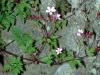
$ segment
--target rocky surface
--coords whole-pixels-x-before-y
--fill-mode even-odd
[[[51,66],[43,64],[38,65],[30,64],[31,65],[27,65],[26,68],[28,68],[27,71],[22,75],[34,75],[32,74],[37,75],[53,75],[58,67],[59,66]]]
[[[66,64],[61,65],[57,70],[54,75],[75,75],[74,72],[74,71],[69,64],[65,63]]]
[[[82,51],[83,49],[79,46],[77,42],[79,42],[80,38],[76,36],[76,35],[78,28],[84,28],[86,23],[86,18],[85,13],[80,10],[83,9],[86,5],[86,7],[89,11],[88,18],[89,16],[91,28],[90,29],[92,32],[93,28],[96,33],[96,41],[99,40],[100,40],[100,19],[97,19],[96,16],[97,8],[96,10],[95,4],[99,3],[97,1],[97,3],[93,0],[88,0],[80,6],[79,5],[80,2],[77,3],[76,0],[75,1],[75,2],[72,2],[75,0],[67,0],[72,4],[72,8],[77,8],[79,9],[77,10],[78,9],[75,10],[75,14],[71,16],[66,18],[68,20],[68,24],[67,28],[63,28],[63,30],[58,31],[57,34],[58,35],[64,36],[60,39],[59,38],[60,46],[66,48],[68,50],[72,50],[78,52],[80,52],[80,57],[84,57],[85,56],[84,51]],[[65,64],[53,66],[51,66],[44,64],[36,65],[34,64],[26,65],[27,72],[26,70],[23,75],[99,75],[100,71],[100,55],[99,53],[97,57],[93,57],[87,58],[84,59],[87,65],[86,64],[86,68],[80,67],[80,68],[76,70],[71,68],[67,63]],[[27,21],[25,25],[22,20],[18,18],[17,22],[17,26],[20,27],[23,32],[31,33],[29,34],[34,38],[35,38],[40,35],[38,31],[37,30],[34,34],[32,33],[36,30],[34,29],[33,31],[32,23],[30,20],[28,23]],[[46,15],[45,11],[48,5],[49,6],[55,6],[55,1],[53,0],[41,0],[42,2],[41,9],[41,13],[44,15]],[[21,55],[21,51],[17,46],[15,42],[13,42],[13,43],[8,46],[7,45],[7,50],[17,54]],[[4,39],[7,43],[12,40],[10,31],[8,34],[5,30],[4,32],[2,32],[3,37]],[[89,42],[90,44],[94,42],[93,39],[90,39]],[[44,49],[44,51],[41,55],[46,55],[43,53],[46,53]],[[0,75],[9,75],[7,74],[1,74],[0,72]],[[98,44],[100,47],[100,42]],[[69,13],[72,14],[72,12]],[[73,4],[74,3],[75,3],[75,5]],[[98,1],[100,0],[96,0]],[[34,35],[35,33],[35,37]],[[77,0],[78,1],[80,0]]]

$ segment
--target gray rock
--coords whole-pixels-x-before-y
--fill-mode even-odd
[[[48,55],[50,51],[49,50],[50,48],[48,44],[45,44],[44,48],[43,48],[43,50],[39,56],[39,58],[45,57],[45,56],[48,56]],[[42,60],[40,59],[40,60]]]
[[[25,32],[29,34],[32,34],[33,29],[34,31],[33,22],[29,20],[27,20],[24,24],[24,20],[19,17],[17,17],[16,24],[16,26],[20,28],[22,31],[23,32]]]
[[[57,33],[57,34],[62,36],[61,40],[60,38],[59,40],[61,47],[67,48],[67,50],[69,50],[78,51],[79,53],[80,47],[78,44],[80,43],[78,43],[80,39],[81,38],[78,38],[76,34],[79,28],[84,28],[84,25],[85,23],[83,19],[75,16],[73,15],[72,17],[68,18],[68,24],[66,28],[64,28]],[[80,20],[81,20],[81,21],[80,22]]]
[[[79,6],[80,0],[68,0],[68,1],[72,6],[72,8],[78,8]]]
[[[25,71],[23,75],[53,75],[56,70],[58,66],[52,66],[52,67],[48,65],[44,64],[38,64],[40,65],[33,64],[29,64],[31,65],[26,65],[27,71]]]
[[[61,65],[57,70],[54,75],[74,75],[73,71],[74,73],[74,71],[69,64],[65,63],[66,64]]]
[[[93,67],[90,71],[91,74],[96,75],[97,75],[97,70],[94,68]]]
[[[99,35],[100,37],[100,23],[99,25],[100,20],[95,20],[93,24],[92,24],[95,31],[98,37]]]
[[[94,64],[96,68],[100,68],[100,52],[99,54],[96,59],[96,61],[92,64]]]
[[[75,70],[74,74],[77,75],[91,75],[86,68],[80,68],[76,70]]]
[[[10,45],[6,47],[6,50],[12,53],[16,54],[20,56],[23,54],[22,50],[20,49],[16,43],[17,42],[14,42],[10,44]]]
[[[84,58],[85,64],[86,62],[86,67],[87,69],[91,69],[93,66],[94,60],[95,62],[96,58],[95,56],[93,57],[88,57]]]
[[[86,55],[84,49],[82,49],[78,52],[77,56],[78,54],[78,57],[85,57]]]
[[[86,64],[86,69],[81,68],[77,70],[72,69],[70,65],[66,63],[58,67],[59,66],[52,66],[52,67],[48,65],[42,64],[37,65],[35,64],[26,65],[26,70],[23,75],[90,75],[90,73],[89,73],[92,68],[93,70],[91,71],[96,71],[93,68],[94,64],[96,68],[100,68],[100,57],[98,56],[95,62],[95,57],[93,57],[85,58],[84,60]],[[68,24],[67,28],[63,28],[63,29],[58,31],[57,34],[58,35],[64,36],[60,39],[59,38],[60,46],[60,47],[67,48],[67,50],[71,50],[76,51],[80,53],[79,56],[81,57],[85,56],[84,53],[83,49],[82,51],[82,45],[81,47],[78,45],[80,38],[76,37],[76,34],[79,26],[79,28],[84,28],[85,24],[85,20],[86,18],[84,13],[79,11],[81,11],[81,8],[75,11],[75,15],[72,16],[66,19],[68,19]],[[94,0],[84,0],[85,1],[86,1],[88,2],[83,4],[82,5],[82,9],[83,7],[84,9],[86,3],[86,7],[86,8],[90,10],[90,14],[89,12],[88,16],[91,22],[91,26],[93,26],[93,28],[97,35],[96,38],[96,40],[100,40],[100,22],[99,18],[97,21],[96,16],[96,12],[98,11],[94,9],[96,9],[93,4],[94,4],[92,1]],[[33,39],[36,38],[37,40],[40,39],[36,37],[40,37],[40,35],[41,35],[37,29],[33,28],[32,23],[34,22],[28,21],[24,24],[24,21],[21,19],[17,18],[17,22],[16,22],[18,27],[24,32],[26,32],[30,34],[33,38]],[[48,6],[54,6],[55,8],[55,1],[53,0],[41,0],[42,3],[40,7],[41,12],[43,15],[47,15],[46,14],[45,12]],[[19,55],[23,54],[22,53],[14,41],[13,43],[8,46],[7,49],[7,50],[17,54]],[[11,33],[9,32],[5,32],[5,31],[1,34],[3,35],[3,39],[8,43],[12,40],[11,35]],[[83,1],[83,0],[77,0],[78,1],[74,0],[67,0],[69,1],[73,1],[71,2],[70,2],[72,6],[72,8],[79,8],[79,4],[82,3],[79,1]],[[41,52],[40,57],[44,56],[48,54],[48,47],[49,46],[45,45],[46,46],[42,53]],[[91,45],[94,41],[93,42],[93,38],[89,40],[89,44]],[[100,70],[97,70],[97,75],[99,75],[100,71]],[[8,75],[4,73],[3,75]],[[97,45],[100,46],[100,43]],[[94,1],[98,1],[100,0],[96,0]],[[99,3],[97,2],[95,3],[97,4]],[[70,15],[69,13],[68,17]],[[99,52],[98,55],[100,55]],[[0,75],[1,75],[3,74],[1,73]],[[9,75],[12,75],[10,73]],[[31,31],[36,31],[34,32]]]
[[[12,36],[11,32],[8,32],[5,30],[1,32],[3,33],[1,34],[3,39],[6,43],[9,43],[13,40],[11,34]]]

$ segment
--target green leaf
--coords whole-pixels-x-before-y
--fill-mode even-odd
[[[87,48],[86,50],[86,54],[91,57],[92,56],[94,55],[95,49],[93,48]]]
[[[63,20],[57,20],[54,24],[56,30],[60,29],[64,26],[67,26],[67,20],[61,19]]]
[[[42,57],[41,60],[42,61],[46,63],[47,64],[51,64],[52,62],[51,58],[49,57],[51,56],[44,56],[46,57]]]
[[[35,51],[35,48],[33,47],[32,46],[33,41],[30,35],[23,33],[19,28],[14,26],[12,29],[12,32],[13,38],[21,49],[26,53],[30,53],[29,54]]]
[[[7,72],[10,71],[11,71],[11,66],[9,64],[5,64],[4,67],[4,69],[3,70]]]
[[[57,42],[58,36],[57,36],[53,34],[53,35],[50,36],[47,40],[48,43],[51,47],[56,48],[57,46]]]
[[[56,51],[53,49],[51,49],[47,56],[41,57],[43,58],[39,59],[47,64],[51,64],[52,62],[52,55],[56,56],[54,55],[56,55]]]
[[[51,43],[52,42],[51,39],[47,39],[48,43]]]
[[[23,18],[26,18],[27,14],[29,13],[30,5],[31,4],[27,3],[27,0],[20,0],[22,1],[18,4],[17,5],[15,9],[16,15],[18,15]]]
[[[67,62],[71,65],[71,67],[75,68],[74,67],[78,64],[79,66],[81,64],[80,61],[81,60],[74,59],[70,61]]]
[[[14,7],[14,3],[13,3],[13,0],[9,0],[9,1],[8,0],[2,0],[0,1],[0,6],[1,6],[0,10],[2,13],[0,13],[0,22],[3,27],[3,29],[7,29],[13,25],[14,25],[14,21],[15,21],[15,16],[13,12],[15,12],[13,11],[14,9],[13,7]],[[13,8],[13,9],[12,8]]]
[[[11,13],[11,15],[7,13],[7,15],[6,13],[4,17],[3,17],[1,25],[7,29],[12,25],[14,25],[14,17]]]
[[[21,72],[19,71],[23,71],[22,66],[22,62],[21,64],[20,58],[16,58],[16,57],[11,56],[7,59],[9,59],[7,64],[4,65],[4,71],[9,72],[9,71],[13,73],[15,75],[17,75]]]

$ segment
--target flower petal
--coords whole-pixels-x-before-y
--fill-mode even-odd
[[[50,10],[52,8],[48,7],[47,6],[47,10]]]
[[[46,10],[46,13],[51,12],[48,10]]]
[[[51,12],[55,12],[57,10],[53,7],[51,7]]]
[[[81,34],[79,33],[77,33],[77,36],[81,36]]]
[[[57,17],[60,17],[62,15],[58,14],[57,13]]]
[[[80,33],[83,33],[83,30],[82,29],[78,29],[79,34]]]

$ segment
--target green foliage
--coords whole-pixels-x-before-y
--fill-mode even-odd
[[[47,40],[47,41],[51,48],[56,48],[57,46],[58,40],[57,42],[58,36],[54,35],[51,35]]]
[[[14,25],[14,16],[11,14],[6,13],[3,17],[3,18],[1,23],[4,28],[4,29],[8,29],[10,26]]]
[[[31,37],[30,35],[29,37],[29,35],[22,32],[18,27],[14,26],[12,29],[13,38],[21,49],[26,53],[29,53],[30,54],[35,51],[35,48],[33,47],[32,46],[33,41]]]
[[[30,3],[29,5],[28,0],[20,0],[21,2],[17,4],[15,4],[17,3],[13,1],[15,0],[8,0],[10,1],[6,0],[1,0],[0,5],[1,9],[0,7],[0,24],[4,27],[2,28],[7,29],[12,26],[13,26],[16,19],[16,16],[20,16],[21,18],[26,19],[27,15],[28,16],[30,9]]]
[[[55,50],[54,49],[50,50],[50,51],[47,56],[45,56],[39,59],[42,61],[47,64],[51,64],[53,62],[52,58],[53,60],[53,56],[57,55],[56,54]]]
[[[81,63],[79,59],[74,57],[72,52],[70,51],[69,50],[66,54],[66,50],[64,53],[64,50],[61,54],[57,55],[55,50],[53,48],[48,54],[48,55],[41,58],[40,60],[46,63],[46,64],[50,64],[54,61],[52,59],[55,59],[59,61],[60,62],[61,62],[65,61],[71,65],[72,68],[73,66],[73,68],[77,66],[75,65],[81,65]],[[54,58],[54,57],[55,57],[56,58]]]
[[[39,39],[37,41],[42,43],[40,44],[47,43],[49,44],[52,49],[53,47],[53,49],[57,47],[58,41],[59,36],[57,36],[53,33],[49,36],[44,38],[43,36],[41,37],[36,37]],[[34,26],[39,26],[40,28],[40,30],[46,31],[46,28],[44,26],[42,21],[38,20],[33,20]]]
[[[13,56],[12,56],[8,58],[8,63],[4,65],[4,71],[7,72],[12,72],[14,74],[12,75],[17,75],[21,72],[19,71],[23,71],[22,66],[22,62],[21,64],[20,58],[17,58]]]
[[[34,9],[36,13],[40,13],[39,10],[40,0],[30,0],[32,1],[26,0],[20,0],[20,2],[18,3],[14,3],[14,0],[1,0],[0,3],[0,28],[9,29],[9,27],[13,27],[11,29],[13,38],[16,42],[19,47],[23,52],[31,54],[32,53],[36,51],[35,45],[33,48],[33,45],[34,41],[33,41],[31,36],[29,34],[25,33],[24,33],[16,26],[14,26],[14,25],[16,21],[16,17],[19,16],[21,17],[19,18],[22,18],[26,20],[27,16],[30,15],[30,10],[32,5],[32,10]],[[36,43],[39,42],[43,47],[43,45],[48,43],[50,48],[50,52],[48,52],[47,56],[41,58],[40,60],[46,63],[47,64],[51,64],[53,61],[53,59],[59,61],[57,62],[61,62],[65,61],[71,65],[73,67],[77,66],[75,65],[80,65],[80,61],[79,58],[74,57],[73,52],[71,51],[64,51],[63,49],[62,53],[57,55],[56,50],[55,50],[58,46],[59,48],[59,43],[58,39],[59,37],[54,34],[58,31],[58,30],[63,28],[63,27],[67,26],[68,21],[64,18],[64,14],[65,14],[69,11],[70,11],[71,8],[68,2],[66,1],[68,0],[56,0],[56,8],[61,15],[62,19],[60,20],[58,20],[54,21],[53,25],[51,25],[51,31],[53,31],[53,33],[49,35],[46,35],[49,33],[47,29],[46,30],[46,25],[44,25],[44,21],[46,22],[48,21],[38,19],[34,19],[32,20],[35,27],[36,25],[37,29],[39,28],[42,33],[43,30],[43,35],[41,37],[37,37],[35,41]],[[18,75],[19,72],[22,71],[22,64],[20,60],[20,58],[10,57],[7,64],[4,65],[4,71],[9,71],[13,73],[13,75]],[[86,50],[86,54],[89,56],[93,56],[94,54],[94,50],[95,52],[94,48],[87,48]],[[1,37],[1,32],[0,35],[0,49],[4,47],[5,42],[3,41]],[[83,40],[79,42],[80,47],[83,46]],[[42,14],[38,14],[39,16]],[[48,24],[47,22],[46,24]]]
[[[54,23],[55,29],[56,31],[62,28],[63,26],[67,26],[67,20],[61,19],[63,20],[58,20]]]
[[[41,60],[42,61],[47,64],[51,64],[52,62],[51,58],[52,60],[51,56],[44,56],[46,57],[42,57]]]
[[[91,57],[92,56],[94,55],[95,49],[93,48],[87,48],[86,50],[86,54]]]
[[[80,65],[80,63],[81,65],[80,60],[74,59],[70,60],[72,61],[68,61],[68,62],[71,66],[72,67],[74,68],[76,65]]]
[[[9,13],[13,12],[13,9],[12,8],[14,5],[13,1],[15,0],[8,0],[10,1],[6,0],[2,0],[0,1],[1,9],[0,8],[1,12],[5,13],[5,12]]]
[[[13,14],[12,15],[13,9],[12,9],[14,5],[14,3],[11,3],[14,1],[12,0],[7,1],[9,0],[1,0],[1,4],[0,2],[1,7],[0,10],[1,10],[0,15],[0,22],[4,29],[8,29],[11,25],[14,25],[14,18],[15,18]]]
[[[79,59],[75,58],[73,54],[73,52],[67,52],[66,62],[67,62],[73,67],[77,66],[75,65],[80,65],[81,64]]]
[[[15,11],[16,15],[18,15],[23,18],[26,18],[27,14],[29,13],[30,5],[28,2],[28,0],[21,0],[21,2],[20,3],[16,5]]]
[[[73,69],[76,65],[80,65],[81,64],[79,59],[75,58],[72,51],[63,51],[59,56],[58,60],[62,62],[65,61],[71,65],[72,68],[73,66]]]

